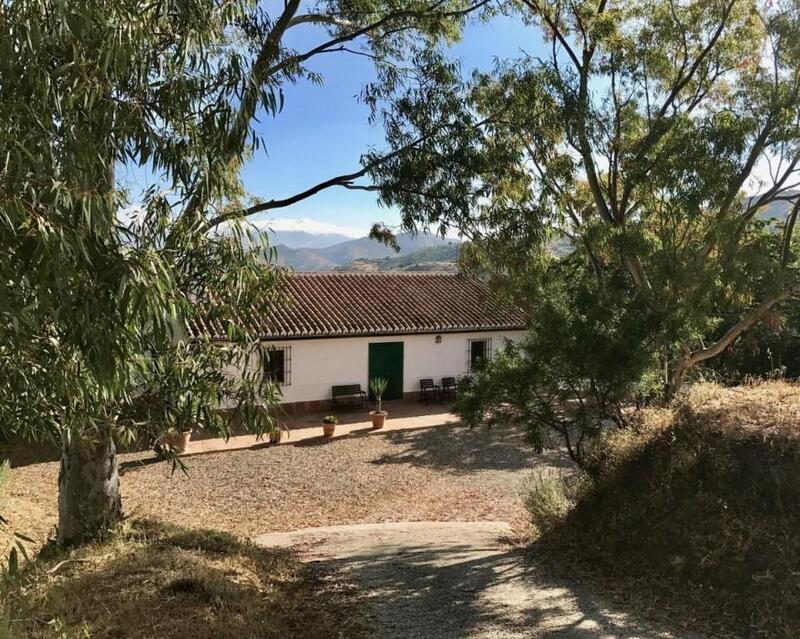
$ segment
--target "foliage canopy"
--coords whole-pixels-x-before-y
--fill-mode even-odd
[[[621,396],[626,383],[662,372],[667,393],[675,393],[692,370],[723,353],[760,320],[795,302],[799,289],[795,225],[800,207],[800,104],[800,6],[796,1],[706,0],[685,3],[672,0],[607,1],[518,0],[499,4],[500,9],[548,44],[549,54],[498,60],[494,69],[463,80],[457,65],[438,60],[429,82],[408,91],[383,111],[389,138],[397,148],[421,138],[421,144],[374,169],[384,203],[401,208],[404,228],[457,229],[471,241],[467,265],[487,274],[531,314],[529,343],[496,367],[499,378],[534,381],[563,395],[570,388],[593,388],[599,380],[616,387],[612,395]],[[524,397],[516,409],[539,411],[538,390],[507,385],[505,397]],[[777,221],[764,220],[778,204],[786,211]],[[554,255],[555,244],[570,246],[570,258]],[[605,411],[600,400],[593,417],[595,426]],[[373,235],[386,238],[390,229],[375,227]],[[498,404],[486,394],[484,407]],[[653,354],[649,368],[638,365]]]
[[[271,409],[281,390],[249,362],[261,352],[244,319],[279,301],[280,272],[270,265],[272,254],[263,235],[246,223],[249,215],[290,205],[331,186],[348,186],[367,169],[336,177],[291,196],[258,202],[246,196],[238,175],[243,163],[266,144],[253,125],[259,117],[278,117],[285,104],[282,88],[286,83],[322,81],[307,65],[319,54],[368,55],[376,61],[383,86],[400,84],[399,60],[423,56],[441,38],[455,38],[466,15],[487,3],[351,1],[287,2],[269,9],[254,0],[185,0],[178,2],[21,0],[0,5],[0,157],[4,158],[0,181],[0,422],[14,435],[55,441],[63,445],[60,535],[63,541],[93,534],[120,514],[113,439],[153,438],[171,427],[209,428],[228,435],[232,417],[258,434],[277,428]],[[187,329],[201,317],[211,316],[227,326],[227,342],[187,338]],[[306,52],[293,50],[284,39],[297,28],[314,28],[321,43]],[[80,476],[91,484],[69,485]],[[70,511],[76,531],[67,530]],[[225,373],[246,368],[243,376]],[[144,182],[140,193],[130,186]]]

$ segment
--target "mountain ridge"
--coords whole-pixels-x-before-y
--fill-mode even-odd
[[[353,237],[340,233],[321,232],[317,233],[308,231],[296,230],[274,230],[267,227],[267,231],[271,244],[277,246],[282,245],[294,250],[301,249],[321,249],[325,248],[354,239]]]
[[[342,234],[286,230],[269,232],[277,252],[278,264],[289,267],[301,272],[316,271],[382,271],[397,270],[406,271],[455,270],[461,242],[425,233],[402,233],[397,236],[400,252],[368,237],[352,238]],[[789,201],[779,199],[763,207],[756,215],[760,220],[785,219],[791,208]],[[571,251],[571,243],[565,239],[553,241],[551,248],[555,256],[563,256]],[[760,196],[755,195],[745,198],[748,205]],[[793,196],[800,192],[792,189],[786,193]]]
[[[390,259],[400,257],[407,257],[417,252],[430,248],[458,246],[459,241],[422,233],[416,234],[402,233],[397,235],[397,242],[400,249],[397,253],[393,248],[367,237],[351,239],[325,247],[299,247],[295,248],[282,244],[275,245],[278,264],[290,267],[297,271],[328,271],[343,267],[358,261],[366,261]]]
[[[357,259],[346,265],[337,267],[333,270],[339,272],[379,272],[392,271],[415,272],[454,272],[458,270],[457,260],[459,256],[460,247],[457,243],[438,246],[431,246],[403,255],[378,259]]]

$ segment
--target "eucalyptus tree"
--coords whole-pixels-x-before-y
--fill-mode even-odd
[[[393,85],[444,38],[454,38],[467,15],[488,3],[453,0],[274,2],[261,5],[253,0],[134,0],[67,2],[56,0],[17,0],[0,5],[0,277],[0,419],[6,434],[56,442],[61,448],[58,539],[67,545],[100,535],[121,513],[116,442],[157,435],[169,428],[208,428],[226,434],[234,418],[259,434],[276,427],[270,409],[279,399],[279,390],[257,371],[231,376],[224,371],[242,366],[257,349],[247,319],[280,302],[280,271],[270,265],[271,249],[247,224],[248,215],[289,205],[332,186],[350,186],[380,159],[294,194],[256,202],[245,193],[238,175],[244,162],[270,141],[257,135],[255,119],[276,116],[286,107],[282,87],[288,83],[323,81],[308,65],[320,55],[368,55],[379,68],[377,87]],[[285,44],[293,30],[313,27],[320,43],[303,52]],[[212,323],[223,328],[228,339],[217,342],[194,328]],[[141,192],[131,192],[124,177],[132,171],[145,185]]]
[[[728,349],[746,331],[799,294],[795,232],[800,200],[800,6],[795,0],[700,0],[688,2],[677,0],[514,0],[499,7],[529,31],[533,53],[498,61],[494,70],[477,72],[465,82],[454,68],[439,64],[437,81],[414,87],[384,110],[388,136],[397,148],[422,137],[422,143],[372,170],[385,203],[401,208],[405,227],[457,228],[472,240],[471,255],[528,306],[535,323],[544,306],[550,309],[548,281],[570,272],[554,265],[553,242],[568,242],[582,268],[596,280],[593,288],[580,290],[583,297],[592,292],[598,309],[609,295],[621,305],[639,308],[649,332],[617,343],[658,352],[669,392],[678,391],[691,369]],[[767,224],[763,218],[780,204],[784,209],[783,219]],[[562,319],[579,312],[577,300],[572,310],[562,305]],[[566,280],[559,294],[579,294]],[[458,126],[442,133],[442,120]],[[378,227],[373,234],[387,238],[387,229]],[[629,370],[631,380],[644,370]],[[606,339],[602,329],[593,338]]]

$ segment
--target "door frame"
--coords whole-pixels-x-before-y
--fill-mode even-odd
[[[383,399],[387,400],[404,399],[404,358],[405,354],[404,341],[394,341],[368,342],[367,377],[367,386],[374,375],[389,378],[389,385]],[[382,347],[389,351],[396,350],[394,362],[378,361],[378,352]],[[368,395],[370,400],[375,400],[372,390],[368,387]]]

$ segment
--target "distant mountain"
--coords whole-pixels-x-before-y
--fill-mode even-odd
[[[449,240],[428,234],[416,234],[404,233],[397,236],[400,253],[396,252],[391,248],[369,238],[349,239],[330,246],[320,248],[310,247],[301,247],[295,248],[285,245],[276,246],[279,263],[290,267],[298,271],[324,271],[348,265],[357,260],[379,260],[403,257],[428,248],[453,246],[457,249],[459,243],[454,240]]]
[[[365,272],[388,271],[456,271],[460,247],[457,243],[427,247],[398,257],[387,257],[380,259],[358,259],[346,265],[337,267],[335,271],[358,271]]]
[[[351,240],[353,239],[346,235],[335,233],[315,233],[303,231],[287,230],[269,230],[269,235],[270,241],[274,246],[283,245],[291,249],[308,248],[325,248]]]
[[[397,236],[400,252],[396,253],[393,249],[367,237],[353,239],[339,233],[315,233],[303,231],[270,231],[270,236],[277,251],[278,263],[298,271],[412,271],[455,270],[460,246],[459,241],[444,239],[434,235],[405,233]],[[792,204],[784,200],[771,202],[758,213],[759,219],[786,218]],[[571,242],[565,238],[551,242],[550,251],[557,257],[563,257],[573,251]],[[799,191],[788,191],[789,196]],[[748,202],[752,202],[757,196],[753,196]]]
[[[274,247],[277,253],[277,263],[281,265],[290,267],[297,271],[328,271],[340,266],[318,253],[318,249],[308,248],[292,248],[283,244],[279,244]]]
[[[771,202],[760,210],[757,215],[758,218],[764,220],[768,220],[772,218],[783,219],[788,216],[791,208],[791,203],[785,200],[780,200]],[[791,196],[800,194],[800,191],[787,190],[784,195]],[[748,205],[759,197],[760,196],[754,196],[748,199]]]
[[[446,245],[455,242],[451,240],[444,240],[440,237],[428,234],[421,234],[413,235],[409,233],[397,235],[397,242],[400,249],[399,253],[390,247],[367,237],[348,241],[320,250],[320,254],[338,264],[343,265],[358,259],[378,259],[395,257],[399,255],[415,252],[428,247]]]

